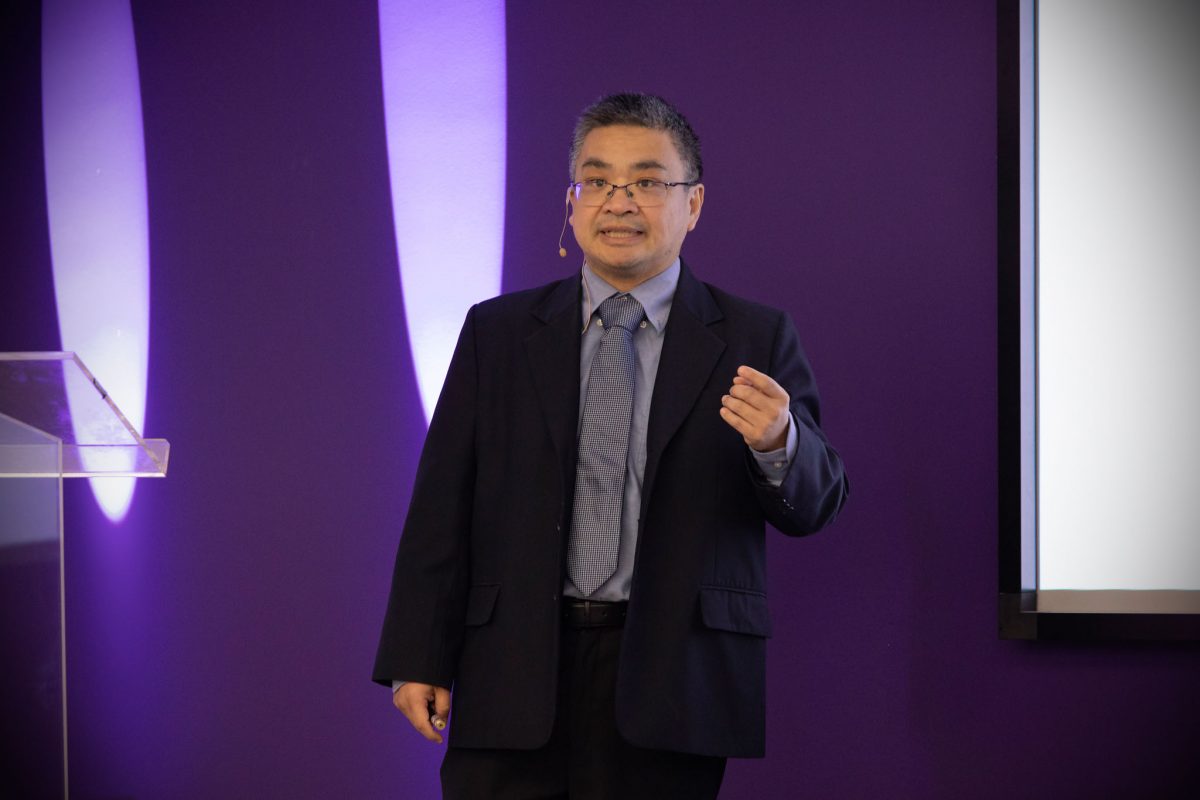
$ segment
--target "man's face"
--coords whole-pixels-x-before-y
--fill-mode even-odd
[[[703,201],[703,185],[692,187],[677,186],[669,189],[663,205],[641,207],[623,190],[616,190],[602,206],[591,207],[578,203],[571,192],[572,212],[570,220],[576,239],[590,267],[601,277],[618,289],[627,290],[662,272],[678,257],[684,237],[696,226]],[[575,168],[575,181],[598,178],[620,185],[647,178],[667,182],[687,181],[690,177],[669,132],[628,125],[616,125],[594,129],[584,139]]]

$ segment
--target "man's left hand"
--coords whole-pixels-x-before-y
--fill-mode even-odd
[[[789,394],[770,376],[744,365],[739,367],[728,393],[722,397],[721,418],[742,435],[747,445],[758,452],[766,452],[786,447],[789,416]]]

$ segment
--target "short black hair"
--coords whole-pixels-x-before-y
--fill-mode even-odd
[[[626,92],[605,96],[585,108],[578,118],[574,130],[569,159],[570,180],[574,180],[575,167],[584,139],[592,130],[613,125],[630,125],[669,132],[690,176],[686,180],[699,182],[702,178],[703,170],[699,139],[688,121],[675,107],[659,96],[641,93]]]

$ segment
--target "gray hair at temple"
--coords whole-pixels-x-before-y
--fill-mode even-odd
[[[570,152],[569,169],[569,179],[574,181],[576,162],[584,140],[591,131],[598,128],[616,125],[628,125],[666,131],[670,134],[679,154],[690,174],[685,180],[698,181],[702,179],[703,168],[699,139],[685,117],[667,101],[658,96],[640,93],[620,93],[603,97],[585,109],[580,115],[576,123]]]

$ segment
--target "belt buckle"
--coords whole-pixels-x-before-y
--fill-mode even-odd
[[[581,628],[590,628],[606,626],[619,625],[622,618],[623,603],[577,598],[569,601],[564,608],[563,618],[574,627]]]

